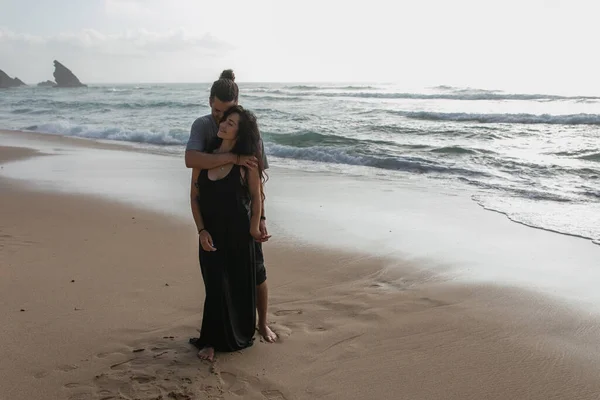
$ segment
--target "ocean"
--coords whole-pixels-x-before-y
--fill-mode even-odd
[[[240,104],[256,112],[270,163],[282,167],[339,174],[352,174],[387,180],[410,179],[434,180],[446,187],[469,191],[473,201],[488,210],[502,213],[515,222],[532,227],[585,238],[600,245],[600,96],[564,96],[548,94],[508,93],[502,91],[442,86],[408,90],[391,84],[332,84],[240,83]],[[69,89],[26,87],[0,91],[0,128],[50,133],[104,140],[128,142],[132,145],[170,154],[182,154],[193,119],[208,113],[209,84],[120,84],[116,85],[91,85],[87,88]]]

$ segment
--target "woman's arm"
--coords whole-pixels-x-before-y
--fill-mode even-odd
[[[193,168],[192,171],[191,184],[190,197],[192,214],[199,234],[202,229],[204,229],[204,225],[198,202],[199,196],[199,189],[197,185],[197,181],[200,171],[199,169]]]
[[[262,185],[258,171],[258,169],[246,169],[246,175],[251,198],[251,213],[250,234],[258,241],[263,241],[267,240],[261,232],[260,228],[260,224],[262,212]]]
[[[213,240],[209,232],[205,229],[203,220],[198,203],[200,192],[197,184],[197,180],[200,173],[199,169],[194,168],[192,171],[190,197],[192,214],[199,234],[200,244],[205,251],[217,251],[213,244]]]

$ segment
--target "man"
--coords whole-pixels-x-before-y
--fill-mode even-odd
[[[210,169],[232,163],[252,168],[257,168],[257,159],[252,156],[238,156],[232,153],[211,154],[204,152],[210,140],[217,136],[219,122],[223,115],[230,107],[237,105],[239,90],[232,70],[224,70],[217,81],[213,83],[209,98],[211,113],[202,117],[197,118],[192,125],[189,139],[186,147],[185,162],[187,168],[198,169]],[[267,326],[268,290],[261,242],[256,242],[257,279],[257,295],[258,329],[261,336],[269,343],[276,341],[277,335]],[[267,236],[266,219],[263,205],[260,227],[262,234]],[[264,169],[269,168],[263,146],[262,150]]]

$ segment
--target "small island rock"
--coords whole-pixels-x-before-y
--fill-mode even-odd
[[[56,86],[56,83],[52,81],[48,80],[47,81],[38,83],[37,86],[40,87],[52,87]]]
[[[26,84],[23,82],[18,78],[12,78],[4,72],[5,71],[0,70],[0,88],[9,88],[23,86]]]
[[[66,87],[70,88],[77,87],[86,87],[87,85],[81,83],[75,74],[61,63],[55,60],[54,62],[55,70],[53,74],[56,82],[56,87]]]

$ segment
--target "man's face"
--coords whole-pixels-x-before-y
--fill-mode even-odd
[[[213,117],[215,121],[219,124],[224,113],[230,108],[237,105],[237,101],[233,101],[225,102],[221,101],[216,95],[213,99],[209,99],[209,103],[211,108],[211,112]]]

